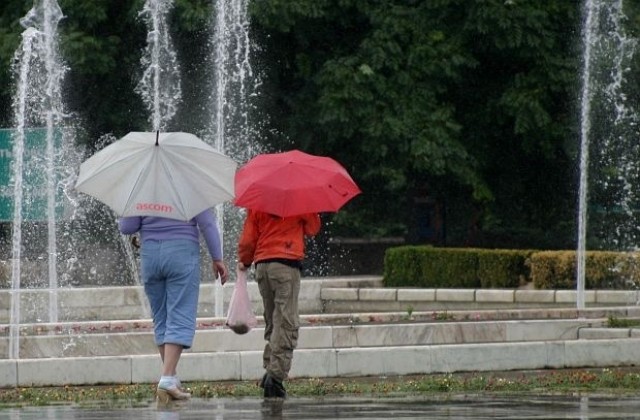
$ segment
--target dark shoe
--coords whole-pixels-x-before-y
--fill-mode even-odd
[[[282,382],[274,377],[267,373],[263,383],[264,387],[264,398],[286,398],[287,394]]]
[[[257,386],[261,387],[259,388],[264,388],[264,384],[267,376],[269,374],[265,373],[262,377],[257,383]]]

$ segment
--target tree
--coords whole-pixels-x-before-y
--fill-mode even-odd
[[[448,244],[505,245],[564,247],[573,240],[578,149],[576,103],[579,80],[580,3],[561,0],[262,0],[251,2],[252,36],[257,47],[255,59],[263,78],[260,111],[269,115],[260,135],[275,149],[301,148],[311,153],[332,156],[346,166],[364,192],[332,218],[332,233],[343,235],[411,235],[415,229],[416,197],[426,194],[446,209]],[[63,56],[69,68],[67,104],[87,130],[81,141],[93,145],[105,132],[118,135],[146,125],[146,114],[140,98],[133,92],[140,70],[140,56],[147,30],[137,17],[144,0],[58,0],[66,16],[60,27]],[[176,0],[171,24],[186,80],[186,103],[178,118],[186,124],[197,124],[190,110],[199,107],[198,85],[204,71],[212,3],[207,0]],[[0,13],[0,116],[5,127],[10,124],[11,75],[9,67],[22,30],[18,21],[29,8],[20,0],[5,0]],[[629,21],[630,29],[637,20],[637,11]]]
[[[20,42],[20,34],[22,30],[19,20],[29,9],[29,5],[21,0],[7,0],[3,3],[0,15],[0,126],[7,127],[11,125],[11,119],[12,115],[11,106],[12,82],[11,66],[13,59],[14,53]]]
[[[572,2],[442,0],[438,1],[380,1],[336,0],[332,1],[272,0],[253,3],[253,16],[266,41],[266,54],[270,59],[266,83],[276,109],[278,129],[301,148],[333,155],[346,164],[365,192],[362,198],[335,219],[343,230],[358,234],[408,233],[412,191],[424,189],[466,212],[477,207],[485,227],[509,227],[503,220],[520,214],[515,223],[521,228],[536,229],[558,214],[566,224],[566,192],[572,190],[567,178],[573,151],[564,147],[571,134],[571,109],[577,59],[572,49],[578,13]],[[547,217],[543,207],[528,215],[528,204],[560,198]],[[526,188],[532,180],[538,180],[534,192]],[[507,211],[514,203],[521,213]],[[556,178],[555,169],[562,169]]]
[[[406,233],[408,195],[417,174],[452,175],[460,182],[470,186],[477,197],[486,199],[490,194],[483,181],[473,169],[475,163],[460,141],[460,126],[454,118],[454,106],[447,96],[447,86],[459,82],[464,69],[474,65],[473,59],[462,48],[461,39],[447,26],[458,19],[457,7],[461,2],[455,1],[442,11],[427,2],[378,2],[354,1],[308,2],[269,1],[255,3],[254,19],[277,32],[271,39],[269,53],[277,55],[280,68],[292,68],[286,79],[279,80],[282,97],[277,104],[286,109],[282,128],[301,148],[333,155],[350,169],[365,192],[360,200],[361,213],[342,211],[335,220],[344,227],[351,226],[354,234],[372,233],[364,231],[378,225],[380,234]],[[273,45],[287,45],[287,49],[279,49]]]
[[[65,80],[66,102],[83,134],[79,141],[93,147],[100,136],[109,133],[119,136],[134,129],[141,129],[146,126],[146,112],[139,96],[133,92],[140,76],[140,56],[146,40],[147,29],[139,17],[144,0],[58,0],[65,17],[59,25],[61,55],[69,70]],[[0,107],[3,126],[11,126],[10,99],[14,89],[9,65],[20,40],[21,27],[18,20],[31,8],[26,2],[10,0],[4,4],[0,16],[0,59],[2,64],[0,72]],[[192,45],[199,46],[204,42],[193,43],[193,39],[207,29],[211,8],[210,2],[203,0],[176,0],[172,15],[172,25],[175,30],[174,35],[185,49]],[[183,55],[183,60],[192,63],[202,56],[190,54],[192,50]]]

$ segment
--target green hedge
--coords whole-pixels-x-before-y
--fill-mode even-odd
[[[637,287],[639,272],[638,268],[640,253],[634,253],[599,251],[587,251],[585,255],[585,288],[592,289],[628,289]],[[531,259],[531,277],[535,287],[542,289],[575,289],[577,280],[577,256],[575,251],[545,251],[532,254]]]
[[[514,288],[528,282],[532,282],[537,289],[574,289],[576,285],[576,270],[577,264],[575,251],[498,250],[467,248],[438,248],[430,246],[401,246],[387,249],[384,262],[384,285],[390,287],[461,288]],[[593,289],[628,289],[637,287],[640,274],[640,253],[632,253],[597,251],[586,252],[585,272],[585,287]]]
[[[530,279],[530,273],[528,261],[530,257],[535,251],[531,250],[478,250],[478,263],[477,274],[482,288],[514,288],[529,281]]]
[[[419,273],[420,273],[423,287],[449,287],[452,283],[461,288],[476,288],[480,285],[479,280],[476,274],[477,260],[475,252],[465,249],[444,249],[430,248],[418,253],[417,257],[417,261],[420,267]]]

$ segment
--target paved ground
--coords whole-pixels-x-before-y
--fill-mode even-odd
[[[285,401],[264,401],[258,398],[226,399],[194,399],[186,403],[169,407],[159,407],[154,403],[144,403],[137,407],[74,406],[36,407],[0,410],[0,420],[54,420],[63,419],[88,420],[109,419],[198,420],[202,419],[223,420],[267,420],[286,419],[297,420],[352,419],[367,420],[396,419],[407,420],[428,419],[432,420],[457,419],[491,420],[496,419],[577,419],[582,420],[605,419],[640,419],[640,398],[601,396],[561,396],[557,397],[543,396],[525,397],[513,396],[497,397],[472,395],[468,396],[452,396],[425,399],[407,398],[389,399],[345,398],[291,398]]]

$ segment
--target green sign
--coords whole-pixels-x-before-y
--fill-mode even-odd
[[[49,183],[47,175],[48,170],[47,143],[47,130],[43,128],[25,129],[24,138],[23,166],[21,171],[22,183],[22,218],[26,221],[47,221],[48,193]],[[13,129],[0,129],[0,221],[12,221],[14,210],[14,188],[13,176],[15,172],[13,150],[15,138],[17,131]],[[63,211],[62,200],[62,191],[56,191],[55,195],[56,199],[55,211],[56,217],[60,217]],[[61,130],[55,130],[53,136],[54,148],[59,146],[62,141],[62,134]],[[58,177],[54,169],[54,178]],[[58,185],[55,178],[53,185]]]

